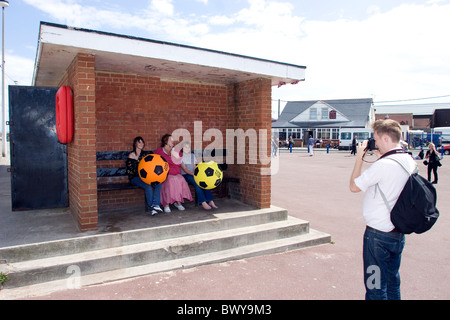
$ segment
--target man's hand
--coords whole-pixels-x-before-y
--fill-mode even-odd
[[[364,156],[366,151],[365,150],[366,146],[367,148],[368,140],[366,140],[358,144],[357,147],[357,156],[360,156],[362,159]],[[379,150],[377,149],[370,151],[378,158],[376,159],[380,158],[381,154]]]
[[[360,157],[362,160],[362,156],[363,158],[365,151],[366,146],[367,148],[368,140],[364,140],[366,141],[360,142],[357,144],[357,157]]]
[[[363,162],[363,157],[365,153],[365,149],[367,146],[368,140],[358,143],[357,147],[357,151],[355,163],[353,171],[351,176],[350,183],[350,191],[354,193],[360,192],[361,191],[357,185],[355,184],[354,180],[361,175],[361,170]]]

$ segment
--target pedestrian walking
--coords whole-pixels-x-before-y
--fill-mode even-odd
[[[352,141],[351,150],[351,155],[355,155],[356,157],[356,153],[357,141],[356,136],[355,136]]]
[[[279,144],[279,138],[276,138],[276,139],[273,137],[272,136],[271,143],[272,157],[276,157],[278,152]]]
[[[314,146],[314,140],[312,136],[311,134],[308,140],[308,152],[310,156],[313,156],[314,154],[314,150],[313,152]]]

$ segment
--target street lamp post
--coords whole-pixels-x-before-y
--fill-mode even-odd
[[[5,95],[5,60],[4,37],[5,39],[4,32],[4,15],[5,7],[9,7],[9,1],[4,0],[0,0],[0,5],[2,8],[2,157],[6,157],[6,118]]]

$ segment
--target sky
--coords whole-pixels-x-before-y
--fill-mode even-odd
[[[272,90],[273,108],[272,117],[277,118],[277,100],[281,101],[282,108],[287,101],[367,98],[373,98],[376,104],[395,103],[450,103],[450,0],[209,0],[108,0],[9,0],[10,5],[5,10],[5,69],[7,85],[31,85],[36,55],[40,21],[176,43],[211,49],[299,65],[306,66],[306,80],[296,85],[286,85]]]

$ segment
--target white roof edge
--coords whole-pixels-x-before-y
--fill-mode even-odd
[[[224,69],[228,69],[264,75],[271,77],[276,77],[300,81],[305,80],[305,71],[306,67],[302,66],[249,57],[206,49],[168,43],[101,32],[83,29],[78,29],[60,25],[45,23],[41,22],[39,41],[39,47],[46,43],[58,45],[78,48],[91,51],[101,51],[157,59],[175,61],[181,63],[192,64]],[[36,61],[35,72],[38,67],[37,65],[39,56],[37,56]]]

